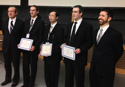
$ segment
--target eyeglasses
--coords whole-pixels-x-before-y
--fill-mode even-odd
[[[47,16],[55,17],[55,15],[49,15]]]
[[[79,13],[79,11],[72,11],[72,13]]]

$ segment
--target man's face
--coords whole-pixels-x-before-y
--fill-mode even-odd
[[[36,10],[36,7],[30,7],[30,13],[31,17],[34,17],[32,18],[36,17],[39,12],[39,11]]]
[[[8,17],[12,19],[14,19],[16,17],[17,13],[16,11],[15,13],[15,8],[13,7],[9,7],[8,10]]]
[[[76,21],[80,19],[82,15],[82,11],[80,14],[79,12],[79,8],[75,7],[77,8],[73,8],[72,12],[72,16],[73,20],[75,20]]]
[[[111,19],[111,17],[108,17],[107,12],[103,11],[101,11],[98,18],[100,26],[101,25],[109,24],[109,23]]]
[[[49,20],[51,23],[55,23],[58,18],[57,16],[56,18],[56,12],[50,12],[49,16]]]

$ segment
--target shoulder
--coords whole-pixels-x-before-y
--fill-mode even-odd
[[[92,28],[92,24],[89,23],[83,20],[81,23],[82,25],[87,26],[91,26]]]
[[[18,18],[15,20],[20,23],[23,23],[24,21]]]
[[[116,36],[121,36],[122,37],[121,31],[120,33],[118,30],[117,30],[111,27],[110,27],[112,35],[118,37]]]

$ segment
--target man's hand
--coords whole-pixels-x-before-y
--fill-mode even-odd
[[[62,50],[62,45],[66,45],[66,43],[63,43],[60,47]]]
[[[34,51],[35,50],[35,46],[32,46],[30,50],[30,51]]]
[[[78,47],[75,51],[76,55],[77,54],[81,53],[81,51]]]

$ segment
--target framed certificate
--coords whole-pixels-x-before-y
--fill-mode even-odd
[[[51,56],[52,50],[52,44],[50,43],[45,43],[47,44],[43,44],[41,50],[41,55],[44,56]]]
[[[19,44],[19,47],[17,48],[24,50],[30,51],[33,41],[32,39],[22,38],[21,39],[21,40]]]
[[[75,60],[75,48],[67,45],[62,45],[62,56],[71,60]]]

